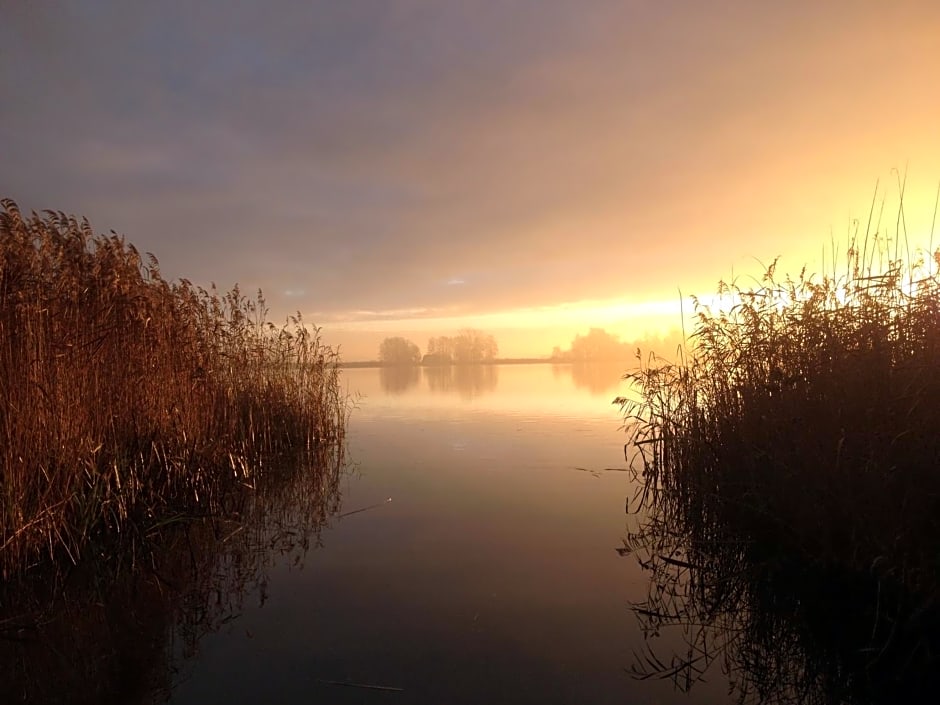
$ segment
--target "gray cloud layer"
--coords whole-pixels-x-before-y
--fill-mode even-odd
[[[864,156],[862,145],[878,142],[899,163],[919,144],[939,123],[938,97],[924,81],[940,63],[940,10],[935,3],[582,2],[392,2],[101,2],[8,4],[0,35],[0,195],[15,197],[23,208],[53,208],[88,215],[97,229],[123,231],[140,249],[155,252],[168,275],[264,289],[276,309],[314,311],[326,320],[353,310],[435,309],[478,310],[620,295],[627,286],[643,292],[705,265],[725,266],[749,235],[731,230],[766,225],[750,201],[773,193],[778,179],[799,179],[835,168],[863,168],[866,185],[890,165]]]

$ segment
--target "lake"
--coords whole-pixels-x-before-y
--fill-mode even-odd
[[[690,702],[666,681],[635,681],[627,672],[644,642],[629,603],[645,598],[648,580],[633,559],[616,553],[626,530],[625,501],[633,491],[625,467],[620,411],[610,401],[621,392],[618,369],[573,370],[571,366],[529,365],[407,370],[348,369],[343,376],[357,403],[349,424],[348,473],[342,481],[342,511],[319,533],[320,546],[306,553],[300,566],[277,560],[267,571],[263,599],[246,600],[240,616],[202,639],[172,690],[171,703],[238,702],[534,703]],[[697,697],[726,693],[725,684],[696,690]]]
[[[111,557],[68,578],[51,602],[19,592],[0,597],[0,680],[14,699],[32,702],[247,703],[707,703],[728,701],[727,680],[717,667],[686,696],[667,679],[636,680],[629,672],[648,645],[633,605],[648,599],[651,578],[634,557],[618,554],[631,522],[624,509],[636,488],[624,457],[625,434],[614,397],[625,392],[619,369],[533,364],[399,370],[345,369],[344,382],[354,403],[345,456],[330,473],[293,471],[236,501],[230,514],[207,524],[183,522],[162,532],[160,547],[139,555]],[[663,634],[656,653],[682,651],[682,639]]]

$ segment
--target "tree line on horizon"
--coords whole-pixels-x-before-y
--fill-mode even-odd
[[[586,335],[578,335],[573,339],[569,348],[565,351],[558,346],[554,347],[550,358],[552,362],[567,363],[625,362],[636,358],[637,354],[654,354],[660,357],[671,358],[682,344],[682,334],[677,331],[662,338],[648,336],[639,340],[621,341],[619,337],[602,328],[591,327]]]
[[[420,348],[412,341],[400,336],[385,338],[379,348],[379,361],[385,365],[440,365],[485,363],[494,361],[498,354],[498,345],[494,336],[478,330],[468,328],[462,330],[455,336],[439,336],[430,338],[427,345],[426,353],[422,356]]]
[[[378,359],[382,364],[392,366],[470,364],[493,362],[498,356],[498,345],[494,336],[478,330],[469,328],[461,330],[456,336],[430,337],[424,355],[416,343],[402,336],[386,337],[379,346]],[[602,328],[593,327],[585,334],[575,336],[567,350],[556,345],[549,357],[550,362],[567,363],[627,362],[635,358],[638,351],[671,359],[682,344],[682,334],[677,331],[664,337],[646,337],[639,340],[623,341],[616,335]]]

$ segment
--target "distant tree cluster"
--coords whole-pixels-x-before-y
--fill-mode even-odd
[[[384,339],[379,349],[379,360],[385,365],[416,365],[422,363],[429,365],[469,364],[491,362],[498,356],[498,346],[494,336],[470,328],[461,330],[456,336],[442,336],[429,338],[427,352],[423,358],[417,345],[411,341],[402,337],[392,337]]]
[[[420,350],[416,344],[402,337],[391,337],[383,340],[379,349],[379,360],[386,365],[416,365],[420,363],[421,359],[421,355]]]
[[[631,354],[631,348],[628,344],[621,342],[617,336],[599,328],[591,328],[586,335],[577,335],[572,342],[569,350],[564,351],[557,347],[553,349],[552,359],[565,362],[576,362],[620,360],[626,359]]]
[[[634,359],[637,350],[647,353],[654,353],[661,357],[671,358],[675,356],[677,348],[682,344],[682,336],[678,330],[664,338],[648,337],[638,340],[626,342],[620,341],[619,337],[601,328],[591,328],[586,335],[577,335],[567,351],[555,346],[551,356],[552,361],[573,363],[614,361],[621,362]]]
[[[458,364],[469,364],[493,361],[498,353],[498,344],[493,336],[474,329],[463,329],[454,337],[443,336],[430,338],[425,361],[430,363],[445,364],[453,363]]]

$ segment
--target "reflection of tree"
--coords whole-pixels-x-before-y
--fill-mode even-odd
[[[196,651],[199,640],[239,614],[246,593],[258,590],[263,601],[266,576],[276,557],[301,563],[311,544],[318,545],[320,529],[339,508],[338,486],[343,472],[342,448],[322,449],[306,462],[281,471],[269,466],[254,490],[231,491],[212,500],[210,517],[177,518],[126,540],[127,546],[102,548],[101,558],[89,557],[68,575],[43,575],[0,586],[0,681],[4,686],[4,700],[33,703],[162,702],[168,698],[175,674]]]
[[[495,389],[498,382],[498,367],[494,365],[450,365],[446,366],[427,366],[423,368],[430,391],[438,393],[457,393],[465,399],[472,399]]]
[[[899,555],[881,556],[861,567],[820,558],[785,521],[766,512],[758,499],[737,497],[733,491],[708,490],[680,482],[648,482],[640,504],[636,530],[629,534],[620,553],[634,555],[650,577],[648,597],[633,606],[647,638],[645,654],[638,654],[633,673],[640,678],[669,678],[685,691],[704,679],[717,662],[728,675],[742,701],[765,703],[865,703],[922,702],[940,686],[940,609],[933,581],[911,582],[906,572],[912,565]],[[818,516],[819,525],[841,522],[837,516]],[[664,638],[671,633],[682,643],[681,650]],[[919,539],[898,537],[912,545]]]
[[[591,394],[598,395],[604,394],[617,389],[624,373],[621,365],[613,361],[597,361],[595,362],[575,362],[565,365],[552,365],[554,373],[556,367],[559,372],[566,371],[570,373],[574,384],[578,387],[587,389]]]
[[[379,368],[379,377],[382,390],[387,394],[393,395],[402,394],[417,385],[420,379],[420,368],[416,366],[396,366],[392,367],[385,367]]]

